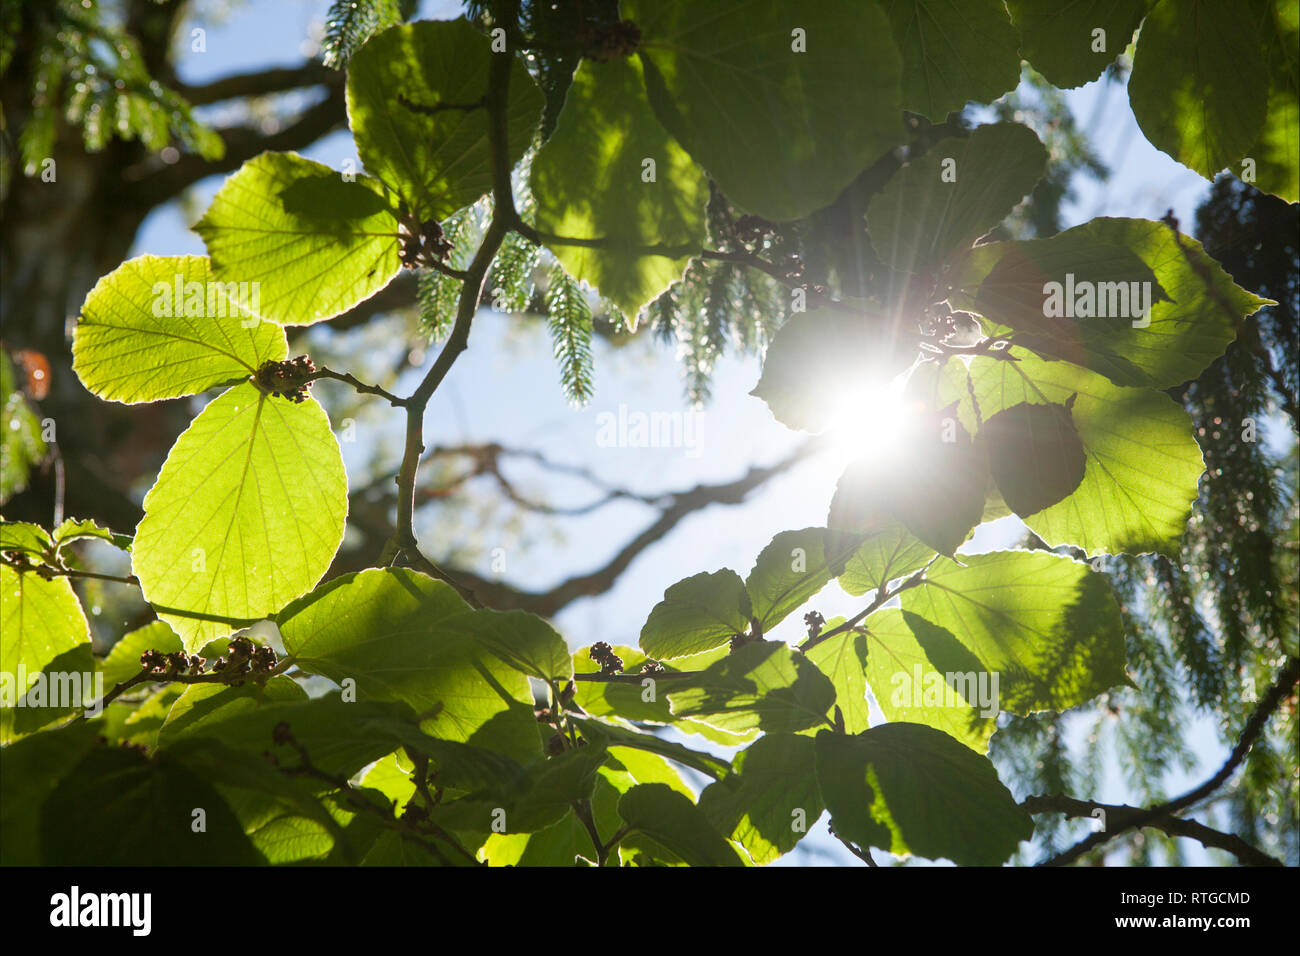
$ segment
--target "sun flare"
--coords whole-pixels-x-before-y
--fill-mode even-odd
[[[848,462],[869,456],[881,463],[897,461],[905,447],[905,438],[916,423],[916,411],[903,395],[907,375],[901,375],[891,380],[865,376],[844,386],[832,401],[827,435],[838,457]]]

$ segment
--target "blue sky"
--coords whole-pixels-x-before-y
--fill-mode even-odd
[[[476,321],[467,350],[436,395],[425,419],[426,442],[433,444],[487,441],[541,450],[554,460],[588,467],[610,482],[645,492],[685,489],[699,483],[737,479],[751,464],[773,464],[803,440],[775,421],[761,401],[748,395],[760,371],[757,359],[723,358],[714,375],[713,400],[703,414],[698,456],[681,449],[605,448],[597,444],[600,415],[624,404],[633,412],[684,413],[681,372],[672,350],[644,336],[619,349],[598,340],[595,347],[596,397],[590,407],[575,411],[563,398],[544,325],[484,312]],[[832,450],[810,458],[766,486],[743,506],[715,506],[692,516],[640,557],[609,593],[570,604],[554,622],[575,648],[600,640],[635,645],[643,619],[668,586],[689,574],[728,566],[746,575],[759,551],[781,530],[823,524],[831,494],[845,460],[843,450]],[[1067,227],[1103,214],[1158,218],[1171,207],[1188,232],[1210,183],[1151,147],[1135,124],[1122,87],[1096,82],[1067,94],[1067,101],[1113,174],[1107,184],[1081,178],[1075,199],[1063,209]],[[201,3],[178,39],[188,51],[192,28],[204,29],[205,53],[185,52],[178,65],[182,79],[193,84],[237,72],[297,63],[313,54],[328,5],[324,0],[281,0],[245,4],[217,5]],[[505,548],[508,580],[528,588],[546,587],[569,575],[595,569],[656,516],[640,504],[614,504],[586,518],[545,526],[527,519],[521,533],[487,528],[480,537],[485,573],[492,548]],[[188,228],[223,181],[217,176],[197,184],[193,204],[174,203],[153,213],[138,235],[133,254],[205,254],[203,243]],[[397,412],[379,403],[361,424],[358,447],[347,449],[352,467],[378,445],[392,445],[402,425]],[[510,472],[522,487],[568,504],[586,500],[596,492],[573,482],[556,482],[536,469],[519,466]],[[1172,774],[1167,783],[1172,793],[1201,778],[1226,755],[1203,721],[1190,728],[1202,764],[1190,775]],[[803,850],[787,856],[784,863],[832,862],[858,864],[823,830]],[[302,153],[337,168],[356,154],[350,135],[339,132]],[[1006,519],[980,531],[968,551],[1009,546],[1019,537],[1018,519]],[[814,603],[827,618],[856,612],[862,604],[831,585]],[[1093,798],[1121,802],[1132,800],[1113,761]],[[434,559],[449,536],[467,531],[426,525],[417,529]],[[381,355],[373,334],[349,336],[343,343],[364,362]],[[426,17],[455,16],[458,4],[425,2],[420,11]],[[797,614],[786,621],[774,636],[794,639],[801,629]],[[396,391],[409,391],[423,371],[410,369]],[[1188,855],[1201,861],[1199,846]]]

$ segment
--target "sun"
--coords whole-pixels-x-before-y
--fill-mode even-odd
[[[907,377],[905,373],[892,379],[864,376],[844,385],[830,402],[828,425],[825,434],[837,457],[847,463],[869,456],[881,464],[896,463],[905,452],[906,440],[918,424],[918,417],[913,403],[907,401],[904,391]]]

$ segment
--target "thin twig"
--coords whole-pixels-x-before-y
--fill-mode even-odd
[[[882,606],[889,600],[906,590],[916,586],[923,582],[924,574],[938,557],[937,554],[925,567],[920,569],[892,590],[879,589],[876,597],[865,609],[839,625],[809,638],[799,645],[799,649],[805,652],[832,637],[854,629],[860,622]]]
[[[371,385],[361,382],[349,373],[341,373],[325,367],[319,367],[307,380],[308,382],[320,379],[330,379],[346,383],[359,393],[370,394],[382,397],[395,407],[405,407],[409,399],[398,396],[377,385]]]

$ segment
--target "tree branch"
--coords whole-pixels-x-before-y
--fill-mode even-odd
[[[1227,760],[1217,773],[1200,785],[1177,798],[1141,811],[1128,818],[1122,826],[1108,827],[1106,831],[1095,833],[1064,851],[1038,865],[1045,866],[1058,866],[1070,863],[1128,830],[1154,825],[1158,821],[1173,816],[1212,793],[1225,783],[1240,764],[1281,702],[1293,691],[1300,678],[1300,658],[1292,657],[1280,673],[1276,681],[1261,701],[1247,723],[1240,739]]]
[[[1284,866],[1282,862],[1266,854],[1234,834],[1223,833],[1198,822],[1170,815],[1152,819],[1141,825],[1161,830],[1169,835],[1193,839],[1205,846],[1226,850],[1234,855],[1244,864],[1256,866]],[[1092,818],[1095,810],[1103,810],[1106,830],[1117,827],[1122,830],[1134,828],[1134,820],[1143,818],[1149,811],[1139,807],[1096,803],[1058,794],[1045,796],[1029,796],[1021,805],[1029,814],[1061,813],[1071,818]]]
[[[227,76],[202,85],[174,84],[173,88],[192,105],[199,106],[240,98],[263,96],[311,86],[336,84],[339,78],[338,72],[316,61],[308,61],[294,67],[276,68]]]
[[[510,72],[514,54],[494,54],[490,67],[487,100],[493,181],[494,211],[481,243],[464,277],[452,331],[440,353],[415,391],[406,401],[407,419],[404,455],[398,476],[397,529],[385,553],[401,551],[427,571],[452,586],[471,606],[482,607],[474,592],[444,572],[420,553],[413,528],[414,492],[419,463],[424,450],[422,427],[424,413],[430,399],[468,343],[470,328],[477,310],[485,276],[508,230],[509,218],[514,212],[511,190],[507,116]]]
[[[221,159],[209,161],[196,154],[183,154],[177,162],[142,176],[135,185],[141,204],[152,207],[178,194],[198,180],[217,173],[233,171],[249,159],[265,151],[282,151],[302,148],[345,124],[346,120],[342,79],[336,73],[328,86],[329,94],[325,99],[303,111],[297,118],[275,133],[266,134],[245,126],[216,130],[225,144],[225,154]]]
[[[349,373],[340,373],[322,366],[306,380],[310,382],[324,378],[335,380],[348,384],[356,391],[360,393],[377,395],[385,399],[394,407],[405,407],[408,400],[393,394],[380,386],[364,384]]]

